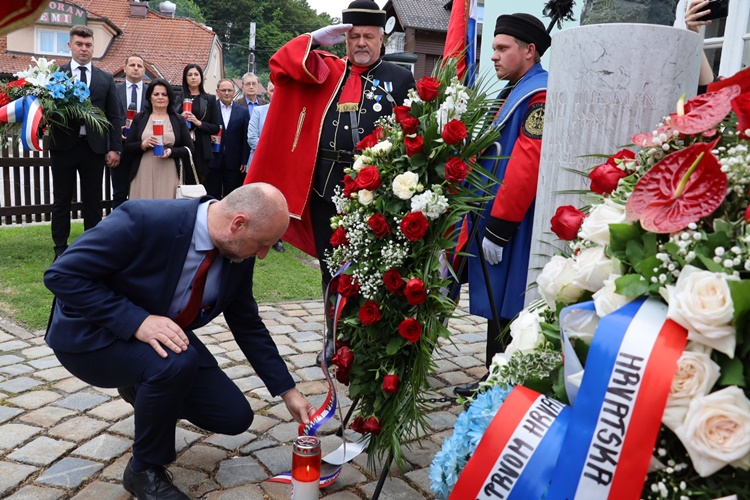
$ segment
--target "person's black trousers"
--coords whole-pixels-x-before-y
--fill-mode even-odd
[[[241,186],[247,173],[237,170],[231,170],[222,168],[208,169],[205,184],[207,194],[217,199],[221,199],[235,189]],[[190,177],[193,177],[191,172]]]
[[[90,148],[87,141],[83,138],[78,140],[73,148],[67,151],[51,151],[51,161],[53,196],[53,205],[51,217],[51,231],[55,249],[62,251],[67,247],[71,224],[71,210],[72,200],[76,192],[76,177],[80,175],[81,196],[83,207],[84,230],[92,229],[102,220],[102,185],[105,156],[94,153]]]
[[[191,344],[185,352],[176,354],[168,350],[168,358],[161,358],[151,346],[134,338],[128,341],[117,340],[107,347],[86,353],[67,353],[55,351],[57,357],[65,368],[78,378],[94,386],[108,388],[136,386],[136,396],[134,408],[135,428],[133,455],[140,461],[155,465],[167,465],[175,459],[175,424],[180,419],[185,419],[210,432],[232,435],[240,434],[250,427],[254,414],[243,393],[218,366],[199,367],[199,353]]]
[[[112,186],[112,209],[115,209],[127,200],[129,195],[130,181],[130,162],[125,159],[127,158],[122,158],[117,168],[108,168],[110,174]]]

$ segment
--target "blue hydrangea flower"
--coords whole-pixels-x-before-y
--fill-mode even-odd
[[[62,72],[56,72],[51,75],[53,82],[62,82],[68,80],[68,78],[71,78],[66,73]]]
[[[81,82],[76,82],[75,87],[74,85],[73,95],[78,98],[79,102],[84,102],[90,95],[90,91],[87,85]]]
[[[51,83],[46,86],[49,91],[53,99],[63,99],[65,96],[65,88],[62,84],[56,83]]]

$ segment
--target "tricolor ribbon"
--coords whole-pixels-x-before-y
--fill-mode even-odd
[[[41,123],[43,116],[43,112],[38,97],[34,96],[26,96],[17,99],[0,108],[0,122],[11,123],[21,123],[21,141],[24,149],[30,151],[41,151],[42,148],[39,142]]]
[[[573,407],[563,447],[565,455],[555,470],[546,500],[601,499],[631,499],[640,497],[661,423],[661,419],[679,359],[687,342],[686,330],[666,317],[667,306],[655,298],[640,298],[601,318],[588,353],[583,379]],[[587,306],[583,304],[567,307],[561,316]]]
[[[474,499],[500,499],[523,500],[543,498],[553,473],[563,443],[571,409],[558,401],[521,386],[516,386],[509,395],[493,419],[455,486],[449,500]]]

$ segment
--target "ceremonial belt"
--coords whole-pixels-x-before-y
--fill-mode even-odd
[[[318,160],[328,160],[341,163],[354,163],[354,155],[352,151],[339,150],[335,151],[320,148],[318,152]]]

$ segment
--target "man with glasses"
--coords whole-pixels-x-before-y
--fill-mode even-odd
[[[248,117],[251,117],[254,109],[258,107],[269,103],[265,99],[258,97],[259,80],[255,74],[249,72],[244,74],[242,78],[243,86],[242,88],[243,92],[243,96],[234,101],[248,110]]]
[[[250,153],[250,147],[245,139],[250,117],[243,107],[232,100],[236,88],[230,79],[220,79],[217,85],[217,106],[219,111],[220,121],[223,130],[219,152],[214,153],[213,160],[209,163],[206,184],[207,193],[217,199],[221,199],[242,184],[246,170]]]

